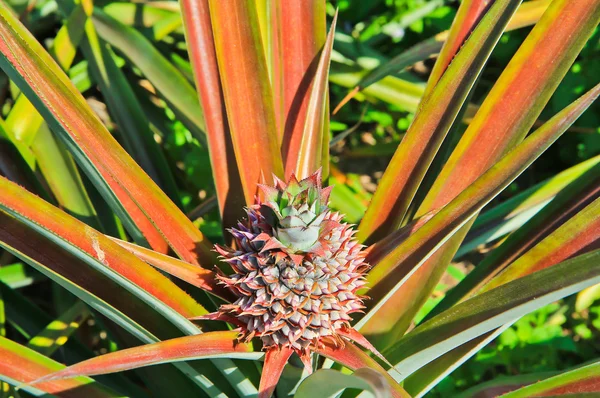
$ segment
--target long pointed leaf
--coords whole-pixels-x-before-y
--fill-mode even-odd
[[[198,258],[206,263],[212,262],[211,247],[203,236],[195,227],[118,145],[97,117],[93,113],[65,75],[31,35],[15,18],[5,4],[0,6],[0,47],[2,67],[21,88],[55,131],[59,133],[82,167],[99,186],[105,197],[124,221],[135,222],[156,247],[165,248],[160,242],[166,238],[175,251],[187,261],[196,262]]]
[[[326,42],[325,0],[292,0],[272,5],[273,14],[278,17],[275,33],[279,36],[274,38],[279,44],[279,53],[273,54],[273,62],[279,63],[281,76],[274,75],[273,79],[281,79],[281,99],[283,108],[282,127],[283,140],[281,150],[285,167],[286,179],[293,171],[299,176],[306,177],[320,167],[322,138],[326,124],[325,103],[326,99],[329,57],[333,37]],[[329,37],[335,29],[335,24],[331,24]],[[302,162],[309,162],[303,168]]]
[[[459,257],[475,249],[480,245],[492,242],[518,229],[531,220],[551,202],[563,190],[589,170],[597,166],[600,161],[600,154],[572,167],[515,195],[490,209],[484,211],[478,216],[455,257]]]
[[[440,53],[432,70],[429,77],[424,95],[424,98],[428,98],[452,61],[467,38],[473,31],[487,10],[493,3],[493,1],[487,0],[468,0],[461,3]]]
[[[195,79],[205,117],[207,138],[213,174],[219,205],[224,227],[232,227],[242,215],[245,202],[239,173],[236,166],[235,155],[229,129],[219,74],[213,39],[208,0],[182,0],[181,4],[186,30],[186,39]]]
[[[337,347],[329,345],[317,350],[318,353],[337,362],[350,369],[355,371],[361,368],[367,368],[372,369],[384,375],[392,390],[392,396],[395,398],[408,398],[410,397],[398,383],[374,360],[354,345],[347,342],[343,347]]]
[[[464,45],[439,83],[433,90],[430,98],[421,104],[413,122],[395,153],[382,178],[358,230],[357,239],[373,243],[397,229],[401,223],[421,181],[475,81],[511,16],[517,8],[519,1],[499,0],[493,5]]]
[[[461,303],[418,327],[401,339],[390,348],[384,351],[384,355],[392,362],[399,373],[395,378],[400,381],[441,355],[470,340],[545,305],[600,282],[600,251],[596,250],[509,283]]]
[[[15,385],[19,385],[30,382],[51,373],[61,370],[64,366],[34,351],[0,336],[0,357],[3,359],[0,362],[0,379],[7,381]],[[85,377],[82,377],[74,379],[48,382],[33,387],[21,387],[26,391],[37,392],[42,391],[64,397],[76,398],[89,397],[94,397],[103,398],[120,396],[97,384],[92,379]]]
[[[214,272],[182,261],[161,253],[124,241],[114,238],[110,238],[115,242],[140,259],[161,270],[193,285],[218,296],[226,300],[232,300],[234,297],[231,292],[217,283],[218,281]]]
[[[257,192],[257,185],[263,179],[268,183],[272,182],[272,174],[283,176],[283,165],[280,154],[276,128],[273,100],[264,53],[256,9],[253,1],[245,0],[237,1],[209,0],[210,11],[220,75],[231,133],[239,172],[241,176],[246,203],[251,205]]]
[[[417,217],[440,208],[455,198],[513,147],[520,142],[532,126],[555,89],[597,24],[600,13],[600,3],[593,1],[572,2],[559,0],[552,3],[515,55],[490,92],[436,180],[416,214]],[[416,313],[432,292],[465,236],[472,222],[470,221],[428,260],[408,280],[405,287],[399,290],[395,300],[395,311],[387,321],[396,320],[391,328],[397,336],[405,332]]]
[[[379,373],[368,368],[362,368],[349,375],[338,371],[327,369],[322,369],[307,377],[300,385],[294,396],[298,398],[313,398],[316,396],[328,398],[338,396],[338,394],[348,388],[357,389],[370,392],[376,398],[385,398],[390,396],[388,383]]]
[[[114,270],[118,274],[134,283],[187,317],[200,314],[206,312],[184,292],[158,272],[112,241],[83,223],[57,209],[0,176],[0,187],[3,193],[0,199],[0,209],[19,219],[23,223],[31,222],[46,233],[50,239],[76,253],[83,255],[84,261],[96,262],[102,267]]]
[[[85,35],[82,39],[80,46],[88,63],[88,67],[99,87],[106,102],[109,112],[119,127],[121,137],[128,152],[148,174],[175,202],[179,201],[177,187],[162,151],[155,139],[141,107],[123,73],[114,60],[115,56],[108,44],[99,38],[92,21],[88,19],[85,23]],[[60,0],[59,5],[64,14],[74,12],[76,4],[73,0]]]
[[[90,359],[68,367],[60,371],[36,380],[35,384],[47,381],[75,377],[85,375],[94,375],[110,373],[127,370],[150,365],[196,359],[217,358],[221,357],[251,359],[262,356],[261,352],[254,354],[250,345],[237,342],[238,331],[218,331],[192,336],[187,336],[147,345],[121,350]]]
[[[119,50],[137,66],[148,79],[173,107],[176,112],[181,116],[182,120],[200,142],[205,142],[206,138],[204,134],[205,128],[205,123],[202,110],[199,103],[198,97],[193,87],[185,77],[138,31],[122,24],[96,7],[92,16],[96,30],[101,37]]]
[[[315,73],[303,116],[304,124],[300,138],[298,143],[298,133],[284,134],[284,150],[287,149],[286,168],[286,174],[291,174],[290,168],[298,178],[306,178],[314,173],[324,164],[328,163],[329,145],[323,146],[324,143],[328,144],[329,140],[326,120],[328,107],[327,103],[328,93],[328,80],[330,60],[337,18],[337,12],[333,19],[328,36],[323,47]],[[288,120],[299,116],[289,112],[287,116]],[[286,139],[289,139],[289,144],[286,148]]]
[[[517,259],[536,246],[547,237],[552,235],[553,239],[546,244],[536,249],[539,253],[547,252],[553,259],[548,265],[561,261],[560,254],[574,253],[600,238],[593,235],[594,228],[600,228],[597,215],[594,208],[588,205],[600,196],[600,165],[595,166],[564,190],[535,217],[518,230],[509,236],[505,242],[493,251],[451,292],[444,299],[435,309],[435,314],[448,308],[456,302],[474,294],[495,276],[499,274]],[[525,264],[532,259],[527,259],[521,264]],[[530,264],[532,269],[538,268]]]
[[[398,318],[399,299],[406,288],[404,284],[428,259],[439,248],[468,222],[482,208],[507,186],[539,156],[567,129],[600,94],[600,84],[556,115],[512,151],[510,152],[441,210],[370,270],[367,280],[371,283],[370,295],[375,305],[359,323],[365,327],[364,334],[382,334],[393,329],[395,324],[389,321]],[[364,325],[371,319],[370,324]]]
[[[575,369],[533,384],[503,395],[506,398],[520,398],[570,395],[575,394],[600,393],[600,363],[596,362],[591,364]]]

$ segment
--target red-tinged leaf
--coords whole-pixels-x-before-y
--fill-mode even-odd
[[[497,337],[505,330],[513,324],[509,323],[501,327],[477,337],[463,344],[430,362],[414,373],[403,381],[404,388],[413,396],[423,396],[443,379],[447,375],[482,349]]]
[[[429,77],[425,93],[423,99],[428,98],[434,88],[468,37],[473,31],[492,2],[491,0],[467,0],[461,2],[458,10],[443,46]]]
[[[138,258],[159,269],[184,281],[224,299],[231,301],[234,297],[229,290],[218,284],[215,272],[197,266],[151,250],[116,238],[110,238],[115,242],[128,251],[132,253]]]
[[[555,301],[594,285],[600,281],[600,249],[566,261],[491,290],[457,305],[417,327],[397,341],[382,353],[394,364],[399,373],[395,380],[401,381],[440,356],[488,332],[513,322],[521,317]]]
[[[44,382],[86,375],[97,375],[118,372],[156,364],[196,359],[213,358],[224,356],[231,358],[245,356],[242,354],[253,353],[252,348],[249,344],[237,343],[238,331],[217,331],[191,336],[187,336],[118,351],[102,355],[79,363],[33,381],[34,385]]]
[[[333,112],[334,115],[359,92],[389,75],[400,71],[416,63],[436,54],[440,53],[451,33],[455,45],[446,45],[444,54],[438,56],[439,60],[431,74],[427,91],[428,95],[431,89],[438,81],[444,71],[466,38],[465,32],[473,29],[490,2],[489,0],[478,0],[474,1],[462,2],[451,31],[444,31],[415,45],[371,71],[361,79],[357,86],[337,105]],[[521,4],[507,25],[506,32],[535,24],[539,19],[552,0],[533,0]],[[460,45],[456,46],[459,41]]]
[[[359,330],[368,337],[372,335],[379,336],[377,341],[372,340],[376,346],[390,343],[404,330],[405,324],[401,328],[396,324],[405,312],[414,310],[408,307],[404,299],[406,294],[416,294],[412,291],[406,292],[410,286],[410,279],[431,256],[458,231],[464,231],[464,225],[535,160],[540,155],[575,121],[600,94],[600,84],[556,115],[498,162],[422,226],[414,232],[371,270],[367,278],[371,288],[369,294],[373,300],[367,303],[372,308],[361,321]]]
[[[210,17],[208,0],[182,0],[181,4],[185,27],[188,50],[204,114],[212,170],[219,206],[224,228],[231,227],[243,214],[244,199],[240,176],[236,166],[235,155],[229,129],[219,74]]]
[[[60,371],[64,366],[55,361],[36,352],[0,336],[0,375],[8,378],[18,384],[27,383],[45,376],[54,372]],[[102,398],[119,396],[89,378],[82,377],[68,380],[50,381],[38,384],[34,387],[37,389],[60,397],[71,398]],[[29,387],[23,387],[24,391],[28,391]]]
[[[293,145],[294,135],[290,140],[290,144],[287,148],[286,171],[289,164],[297,178],[307,178],[325,165],[329,163],[329,138],[327,117],[328,105],[328,83],[329,68],[337,18],[337,11],[333,19],[327,38],[321,53],[310,91],[310,95],[304,117],[304,128],[297,147]],[[288,120],[295,116],[289,112]],[[283,139],[288,138],[287,131]],[[324,178],[328,177],[325,173]],[[286,149],[284,140],[284,149]]]
[[[431,219],[436,212],[431,212],[413,221],[407,225],[396,231],[365,249],[367,255],[365,260],[368,264],[375,265],[381,261],[412,234],[415,231],[422,227],[425,223]]]
[[[270,398],[280,378],[287,361],[293,352],[293,350],[289,348],[271,348],[266,353],[260,382],[258,398]]]
[[[65,141],[79,163],[126,224],[130,226],[129,230],[135,232],[135,224],[154,248],[161,251],[166,250],[165,238],[177,254],[189,262],[201,261],[209,265],[213,260],[212,247],[200,232],[139,167],[118,144],[58,66],[35,39],[12,14],[3,3],[0,7],[0,52],[4,55],[0,60],[1,66],[25,93],[55,132]]]
[[[600,393],[600,362],[594,362],[594,363],[583,366],[546,379],[503,395],[501,397],[510,398],[549,397],[578,395],[594,394],[594,396]]]
[[[554,0],[513,58],[490,92],[433,185],[416,214],[417,217],[444,206],[472,184],[476,179],[493,165],[509,150],[521,141],[532,126],[562,78],[596,26],[600,12],[600,2],[587,0],[576,2]],[[430,295],[465,236],[474,217],[412,275],[394,299],[395,310],[387,321],[397,320],[394,326],[389,326],[398,336],[405,332],[416,313]],[[408,264],[404,265],[408,268],[413,268]]]
[[[537,214],[562,191],[567,187],[570,192],[575,185],[570,185],[582,175],[593,167],[599,167],[600,155],[597,155],[528,188],[480,214],[469,231],[465,240],[456,255],[458,258],[482,245],[489,243],[510,234],[534,218],[538,218]]]
[[[74,247],[108,267],[112,269],[162,301],[186,317],[198,315],[206,311],[189,296],[159,272],[146,264],[135,256],[92,228],[7,180],[0,176],[0,190],[3,194],[0,198],[0,209],[15,217],[19,217],[21,222],[25,220],[30,220],[53,236],[54,238]]]
[[[599,190],[595,190],[596,194],[594,200],[573,217],[547,236],[506,268],[506,270],[483,286],[480,291],[484,292],[511,281],[552,266],[580,253],[600,248],[600,198],[598,194]]]
[[[352,370],[356,370],[362,368],[370,368],[384,375],[392,390],[392,396],[396,398],[405,397],[411,397],[389,374],[386,370],[377,363],[374,359],[370,357],[353,344],[348,343],[341,347],[327,344],[322,348],[317,350],[318,353],[335,361]]]
[[[447,71],[433,90],[430,97],[422,104],[406,134],[395,153],[382,178],[358,230],[357,238],[368,243],[373,243],[388,235],[399,227],[423,178],[442,142],[453,123],[478,75],[520,1],[500,0],[493,4],[473,33],[464,45]]]
[[[356,343],[364,348],[368,350],[375,355],[380,359],[386,364],[391,367],[392,366],[387,360],[367,339],[359,332],[353,328],[349,328],[347,329],[343,328],[338,330],[338,334]]]
[[[418,214],[422,214],[445,205],[513,147],[523,139],[565,74],[597,24],[600,13],[600,4],[594,0],[585,0],[578,2],[560,0],[553,2],[508,65],[485,100],[440,174],[420,208]]]
[[[280,154],[276,128],[272,94],[266,64],[255,3],[248,0],[237,1],[229,0],[209,0],[210,11],[220,76],[231,134],[239,173],[241,177],[246,203],[251,205],[257,192],[257,184],[263,180],[272,184],[272,174],[283,177],[283,166]]]
[[[462,283],[450,292],[445,297],[427,317],[431,317],[458,302],[477,293],[482,287],[516,261],[523,264],[519,258],[530,250],[534,249],[538,252],[548,250],[547,255],[553,257],[544,261],[546,267],[558,262],[581,249],[585,248],[595,240],[600,238],[590,234],[599,222],[598,217],[590,210],[589,205],[600,196],[600,165],[596,165],[589,170],[564,189],[547,205],[528,222],[512,234],[497,248],[487,255],[483,261],[460,282]],[[554,236],[550,241],[538,248],[538,244],[550,235]],[[534,262],[530,262],[527,268],[532,267],[527,273],[539,268],[533,266]],[[539,266],[545,266],[536,261]]]
[[[120,326],[129,327],[135,322],[159,338],[170,338],[179,336],[180,332],[153,308],[105,274],[94,269],[80,258],[55,244],[50,243],[47,238],[0,210],[0,246],[24,260],[74,294],[91,305],[96,305],[96,309],[102,313],[102,309],[109,308],[105,315],[110,315]],[[146,338],[152,341],[147,332],[138,330],[137,337],[141,339]],[[117,310],[124,314],[119,322]]]
[[[200,316],[190,318],[190,320],[204,321],[205,320],[214,321],[218,321],[227,322],[238,327],[245,327],[246,324],[236,317],[232,315],[223,314],[218,312],[214,312],[216,313],[212,313]]]
[[[281,150],[287,179],[293,173],[302,178],[309,176],[321,166],[322,144],[326,117],[327,85],[329,62],[335,27],[335,22],[331,26],[327,41],[326,40],[325,0],[290,0],[274,5],[279,19],[276,23],[277,28],[275,33],[280,36],[273,39],[279,42],[281,51],[273,56],[273,62],[279,63],[281,76],[280,96],[283,104],[283,138]]]
[[[283,138],[286,110],[284,100],[284,83],[283,64],[284,60],[281,56],[283,52],[282,34],[280,32],[283,27],[281,23],[282,19],[281,13],[284,6],[283,2],[278,2],[267,0],[260,0],[259,3],[265,3],[259,11],[261,21],[261,29],[267,36],[263,36],[263,41],[265,44],[265,54],[267,59],[273,95],[276,126],[279,142],[283,143]],[[325,35],[325,29],[322,34]]]

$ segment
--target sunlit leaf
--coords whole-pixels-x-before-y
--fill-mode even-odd
[[[449,129],[482,68],[503,31],[506,24],[520,1],[505,0],[495,2],[459,52],[450,67],[425,103],[422,103],[410,127],[395,153],[382,178],[358,230],[357,238],[368,243],[373,243],[397,229],[402,221],[417,189]]]
[[[513,281],[461,303],[418,327],[387,349],[383,353],[395,366],[400,375],[395,378],[400,381],[431,361],[458,346],[474,338],[514,320],[538,308],[600,282],[600,251],[596,250],[517,280]]]

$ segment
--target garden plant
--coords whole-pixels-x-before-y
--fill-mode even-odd
[[[456,11],[449,29],[422,40],[391,57],[372,64],[351,53],[364,45],[339,22],[347,2],[316,0],[187,0],[139,3],[83,0],[48,0],[24,4],[0,0],[0,52],[2,117],[0,127],[0,396],[119,397],[321,397],[336,396],[417,397],[436,393],[434,387],[523,317],[578,292],[578,304],[588,310],[600,293],[600,154],[550,175],[546,182],[505,199],[506,190],[558,140],[569,134],[600,93],[598,81],[549,116],[547,105],[582,53],[599,54],[595,32],[600,18],[600,0],[479,0],[411,2],[420,5],[403,22],[407,27],[443,6]],[[356,193],[335,148],[350,145],[364,118],[384,117],[367,109],[383,102],[410,115],[403,135],[391,144],[393,154],[371,194]],[[467,396],[521,397],[600,392],[600,357],[574,368],[524,379],[504,379],[463,392]],[[504,34],[528,28],[488,88],[481,87],[486,69]],[[432,303],[438,285],[461,257],[472,255],[477,265]],[[358,124],[339,128],[344,117]]]

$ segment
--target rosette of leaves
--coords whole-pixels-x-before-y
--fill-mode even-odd
[[[527,2],[519,9],[520,0],[462,1],[415,111],[414,117],[357,227],[347,224],[328,199],[343,211],[343,184],[330,177],[328,81],[338,81],[348,64],[331,63],[336,16],[326,36],[326,4],[322,1],[269,1],[181,0],[181,11],[166,4],[109,4],[100,9],[85,1],[59,0],[57,4],[65,21],[53,41],[38,42],[6,3],[0,3],[0,66],[18,90],[12,90],[6,123],[0,123],[0,247],[33,268],[77,305],[53,319],[1,284],[0,332],[3,336],[6,312],[11,339],[0,335],[0,379],[31,393],[75,396],[142,396],[149,390],[160,396],[286,396],[301,382],[309,392],[319,379],[299,371],[295,352],[310,371],[339,366],[357,371],[355,386],[396,396],[422,395],[523,314],[600,282],[598,159],[591,159],[565,172],[515,207],[481,211],[568,129],[598,96],[597,85],[548,121],[536,120],[595,28],[600,14],[599,0]],[[162,152],[173,125],[184,128],[209,152],[220,224],[226,232],[226,243],[216,247],[182,211],[178,185]],[[456,253],[486,236],[486,230],[525,213],[530,214],[423,320],[417,315]],[[469,104],[469,95],[504,30],[532,23],[539,20],[481,104]],[[96,326],[113,341],[108,354],[95,356],[73,333],[83,316],[98,320]],[[597,389],[597,366],[559,378],[561,391]],[[103,98],[109,112],[100,119],[86,100],[90,86]],[[181,48],[181,24],[190,61],[159,51],[169,44]],[[400,77],[391,76],[385,93],[404,96]],[[381,91],[364,90],[365,99],[382,100]],[[343,388],[345,375],[327,387]],[[260,372],[246,361],[263,363]],[[53,357],[59,348],[69,355]],[[531,8],[543,10],[532,19]],[[84,68],[73,63],[85,57]],[[23,18],[40,18],[34,11]]]

